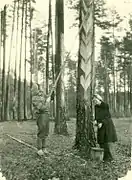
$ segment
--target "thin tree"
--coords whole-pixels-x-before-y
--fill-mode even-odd
[[[53,43],[53,36],[52,23],[52,12],[51,14],[51,19],[50,17],[51,25],[51,39],[52,49],[51,56],[52,70],[52,82],[54,85],[55,81],[55,61],[53,49],[54,48]],[[55,95],[55,93],[54,91],[52,95],[53,109],[53,116],[55,119],[55,97],[54,99]],[[51,7],[51,2],[50,5]]]
[[[33,43],[33,55],[34,65],[35,79],[36,84],[38,85],[38,29],[36,29],[34,30]]]
[[[21,22],[21,37],[20,42],[21,40],[20,45],[20,53],[19,66],[19,70],[18,85],[18,120],[22,119],[21,118],[21,116],[22,110],[21,112],[22,102],[22,89],[21,74],[22,60],[23,45],[23,32],[24,18],[24,0],[22,2],[22,15],[21,19],[22,17]]]
[[[48,26],[47,41],[46,56],[46,94],[48,94],[49,90],[49,48],[50,42],[49,44],[50,39],[51,27],[51,0],[49,0],[49,15]]]
[[[17,64],[18,54],[18,39],[19,25],[19,14],[20,4],[20,0],[18,0],[17,3],[17,20],[16,35],[16,40],[15,44],[16,48],[15,57],[15,61],[14,76],[14,93],[13,108],[13,119],[15,119],[16,118],[17,120],[16,106],[17,98],[16,100],[17,92],[17,66],[18,62]]]
[[[5,112],[5,120],[10,120],[11,116],[10,118],[10,111],[9,113],[10,109],[9,110],[10,102],[10,95],[9,97],[10,93],[10,69],[12,54],[13,40],[14,27],[15,19],[16,2],[17,1],[14,1],[13,12],[12,27],[11,33],[10,48],[9,55],[8,68],[7,77],[6,92],[6,97],[5,110],[6,114]]]
[[[26,89],[27,85],[26,83],[27,81],[27,75],[26,77],[27,69],[27,2],[28,4],[27,0],[25,2],[25,53],[24,68],[24,118],[26,121],[27,117],[27,87]]]
[[[32,0],[30,0],[29,3],[30,18],[29,22],[30,20],[29,24],[30,28],[30,105],[31,119],[33,119],[33,115],[32,102],[32,93],[33,81],[33,77],[32,72],[33,74],[33,69],[32,54],[32,23],[31,23],[33,15],[33,10],[31,6],[31,4]]]
[[[5,78],[5,67],[6,53],[6,15],[7,7],[5,4],[4,9],[4,11],[2,13],[2,20],[3,18],[2,22],[2,26],[3,38],[3,61],[2,76],[2,115],[1,113],[2,117],[2,121],[4,121],[5,117],[5,89],[6,85]]]
[[[55,30],[56,32],[55,38],[56,44],[55,60],[55,64],[56,78],[57,78],[59,74],[61,69],[64,62],[64,4],[63,0],[56,0],[56,16],[55,14],[56,22]],[[57,83],[56,88],[56,111],[55,128],[55,133],[60,134],[64,134],[65,136],[68,132],[67,131],[66,117],[65,112],[65,99],[64,82],[64,74],[62,73]]]

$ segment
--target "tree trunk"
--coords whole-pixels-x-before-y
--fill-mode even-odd
[[[2,42],[2,23],[1,10],[0,13],[0,80],[1,78],[1,70],[2,58],[1,54]],[[1,113],[1,108],[0,111]],[[1,118],[1,117],[0,116],[0,118]]]
[[[94,58],[93,59],[94,52],[93,54],[94,48],[93,49],[94,44],[93,29],[94,23],[93,16],[90,16],[92,12],[93,13],[94,13],[93,8],[94,4],[92,4],[89,8],[89,4],[88,1],[84,1],[85,5],[86,8],[87,6],[87,11],[86,11],[84,10],[84,6],[81,0],[80,1],[80,7],[79,24],[79,28],[80,32],[79,37],[79,49],[78,64],[78,68],[77,73],[78,71],[77,84],[77,104],[76,111],[77,115],[76,130],[76,136],[75,143],[74,147],[78,149],[79,150],[89,151],[91,146],[95,146],[95,139],[92,122],[92,114],[91,99],[92,101],[91,92],[92,84],[91,80],[93,80],[92,62]],[[82,12],[85,12],[85,16],[88,10],[89,12],[90,10],[89,17],[87,19],[88,22],[85,21],[85,23],[83,22],[85,17],[82,16]],[[92,28],[92,36],[88,35],[89,36],[83,37],[88,33],[89,29],[91,30]],[[92,25],[86,28],[86,23],[87,25],[89,21],[92,21],[88,24]],[[83,28],[80,30],[81,26]],[[89,45],[91,42],[91,46]],[[84,102],[88,101],[87,102],[87,103]],[[86,68],[87,65],[87,70]]]
[[[5,4],[4,9],[5,10],[1,13],[3,14],[2,19],[3,17],[2,23],[3,37],[3,61],[2,76],[2,115],[1,113],[2,117],[3,118],[1,118],[3,122],[5,119],[5,92],[6,88],[5,90],[6,85],[5,76],[5,67],[6,53],[6,13],[7,7]]]
[[[63,0],[56,0],[56,36],[55,38],[56,42],[56,48],[55,59],[55,63],[56,79],[59,74],[61,69],[61,66],[63,66],[64,60],[64,4]],[[65,102],[64,85],[64,74],[62,73],[57,83],[56,90],[56,111],[55,128],[55,133],[58,134],[68,135],[67,128],[65,112]]]
[[[127,82],[128,86],[127,84],[128,88],[127,96],[127,100],[128,104],[127,102],[129,108],[129,112],[128,112],[130,115],[130,106],[131,92],[130,94],[131,88],[131,63],[127,65],[127,80],[128,84]],[[130,56],[129,59],[131,62]]]
[[[49,0],[49,14],[48,27],[47,40],[46,55],[46,94],[48,94],[49,90],[49,47],[50,43],[49,45],[50,38],[51,28],[51,0]]]
[[[51,59],[52,63],[51,61],[52,65],[52,82],[54,85],[55,81],[55,58],[53,50],[54,45],[53,47],[53,45],[54,41],[53,43],[53,36],[52,23],[52,13],[51,15],[51,36],[52,50]],[[53,97],[52,104],[53,109],[52,107],[53,111],[53,117],[55,120],[56,112],[55,114],[56,110],[55,96],[55,92],[54,92],[53,96],[54,95]],[[51,7],[51,4],[50,5]]]
[[[113,103],[114,113],[115,115],[117,110],[116,109],[116,79],[115,68],[115,64],[116,58],[115,60],[116,53],[115,40],[115,26],[114,28],[115,22],[115,18],[113,15],[113,42],[114,46],[115,50],[114,48],[113,62]]]
[[[126,114],[126,73],[125,70],[126,72],[125,67],[125,62],[124,64],[124,117]]]
[[[117,83],[117,97],[116,95],[117,103],[117,111],[119,117],[120,111],[120,95],[119,91],[120,93],[119,88],[119,83]]]
[[[130,85],[130,110],[132,116],[132,75],[131,73]],[[132,73],[132,64],[131,66],[131,71]]]
[[[33,37],[33,53],[34,67],[34,75],[35,75],[34,79],[36,84],[38,85],[38,60],[37,55],[38,47],[37,43],[39,42],[37,42],[38,36],[37,38],[38,34],[37,29],[35,29]]]
[[[13,13],[12,28],[11,36],[10,45],[9,59],[8,64],[7,80],[6,89],[6,103],[5,107],[6,105],[5,113],[6,111],[5,116],[5,120],[11,120],[10,111],[10,82],[11,84],[10,80],[11,76],[10,78],[11,74],[10,73],[10,69],[12,54],[13,40],[14,27],[15,19],[16,2],[15,0],[14,2]]]
[[[104,85],[105,93],[104,91],[105,96],[104,94],[105,103],[106,101],[108,104],[109,100],[109,84],[108,79],[107,66],[108,68],[107,63],[107,55],[105,55],[104,63],[105,69],[105,75],[104,79],[105,79]]]
[[[27,1],[24,3],[26,3],[25,8],[25,54],[24,69],[24,118],[26,121],[27,117],[27,82],[26,84],[27,80],[27,75],[26,77],[27,69]]]
[[[3,35],[2,28],[2,21],[3,23],[2,18],[3,20],[2,15],[2,11],[0,11],[0,79],[2,82],[2,67],[1,69],[2,61],[2,39]],[[0,109],[0,122],[2,119],[2,93],[0,97],[1,98]]]
[[[24,0],[23,0],[22,5],[22,12],[21,27],[21,37],[20,50],[20,54],[19,67],[19,71],[18,86],[18,120],[21,120],[22,118],[22,88],[21,75],[22,59],[23,45],[23,32],[24,18]]]
[[[33,80],[33,75],[32,77],[33,70],[32,55],[32,25],[31,21],[32,19],[32,15],[31,4],[32,0],[30,0],[29,4],[30,16],[30,107],[31,119],[33,119],[33,115],[32,100],[32,94]]]
[[[54,91],[52,95],[53,100],[52,101],[52,111],[53,109],[52,115],[55,120],[56,114],[56,101],[55,100],[56,92]],[[52,51],[52,80],[54,85],[55,81],[55,74],[54,61],[54,56]]]
[[[17,22],[16,37],[16,44],[15,42],[16,47],[15,60],[14,76],[14,93],[13,108],[13,119],[18,119],[17,110],[17,66],[18,62],[17,64],[18,56],[18,40],[19,26],[19,15],[20,1],[18,0],[17,11]]]

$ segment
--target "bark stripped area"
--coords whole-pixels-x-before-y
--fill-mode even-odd
[[[84,1],[80,1],[80,5],[79,26],[80,30],[79,39],[79,48],[78,63],[78,67],[77,88],[77,105],[76,110],[77,114],[76,135],[75,144],[75,148],[82,150],[82,149],[89,150],[91,146],[95,146],[95,140],[93,128],[92,123],[92,104],[91,102],[93,89],[92,91],[93,83],[93,71],[94,73],[93,67],[94,57],[93,59],[94,53],[94,36],[93,38],[94,33],[94,29],[93,10],[93,1],[88,1],[90,2]]]

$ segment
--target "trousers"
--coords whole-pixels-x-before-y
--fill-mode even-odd
[[[45,148],[46,144],[46,136],[45,138],[41,138],[37,137],[37,148],[38,150],[43,149]]]
[[[46,139],[49,133],[49,118],[48,114],[44,113],[46,114],[40,114],[39,118],[37,120],[38,133],[37,134],[37,147],[39,150],[45,148],[46,143]]]

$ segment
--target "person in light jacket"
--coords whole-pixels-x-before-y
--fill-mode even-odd
[[[100,146],[100,148],[103,148],[104,150],[104,156],[103,160],[105,161],[109,161],[113,160],[112,154],[111,154],[110,150],[109,143],[113,143],[117,141],[117,136],[114,124],[113,123],[109,109],[109,108],[108,104],[103,101],[101,96],[97,94],[95,94],[93,98],[93,101],[95,105],[95,121],[98,127],[97,134],[97,141]]]
[[[36,122],[37,126],[37,154],[41,156],[42,155],[44,155],[44,153],[48,153],[48,151],[46,149],[46,140],[49,134],[50,115],[50,104],[51,98],[46,95],[45,95],[42,93],[44,92],[39,90],[38,92],[33,98],[34,115],[37,120]]]

